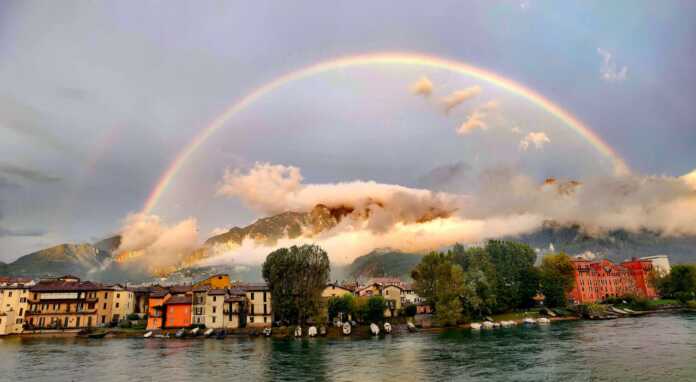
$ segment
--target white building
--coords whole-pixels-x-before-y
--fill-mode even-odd
[[[641,260],[650,260],[652,264],[654,269],[661,275],[666,275],[671,272],[671,268],[669,260],[667,255],[656,255],[654,256],[642,257]]]

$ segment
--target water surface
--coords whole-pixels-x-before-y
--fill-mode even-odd
[[[490,332],[473,333],[467,330],[453,330],[438,334],[428,333],[407,334],[367,339],[321,339],[283,340],[263,338],[189,339],[144,339],[140,338],[92,340],[73,338],[0,338],[0,381],[223,381],[279,380],[375,381],[450,380],[475,381],[696,381],[696,315],[676,314],[603,321],[586,321],[555,323],[548,327],[502,329]]]

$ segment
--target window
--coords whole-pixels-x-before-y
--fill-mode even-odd
[[[104,302],[103,307],[104,310],[107,309],[107,304],[105,303]]]
[[[254,316],[250,316],[249,318],[249,322],[252,323],[254,323]]]
[[[23,308],[20,308],[19,312],[19,316],[22,316],[23,314]]]
[[[212,322],[215,323],[216,322],[216,318],[214,315],[212,318]]]
[[[252,303],[251,308],[251,313],[253,316],[254,312],[254,307],[255,307]]]
[[[251,295],[250,299],[253,300],[254,300],[254,292],[251,292],[250,297]]]
[[[105,291],[104,296],[105,299],[108,298],[108,292],[106,292]]]
[[[8,291],[8,297],[12,297],[12,291]]]
[[[119,305],[118,301],[115,305],[116,308],[119,308],[120,303]]]
[[[120,298],[120,293],[117,293],[116,296],[116,298]]]
[[[212,308],[212,312],[215,313],[216,313],[216,308],[214,305]]]
[[[216,296],[213,296],[213,302],[216,302]]]
[[[266,302],[267,302],[267,298],[266,294],[267,294],[264,290],[263,295],[263,301]]]
[[[267,317],[264,316],[264,323],[267,323]]]
[[[102,315],[101,322],[103,324],[105,323],[106,317],[107,316]]]
[[[264,315],[267,314],[267,306],[265,303],[263,306],[264,311]]]

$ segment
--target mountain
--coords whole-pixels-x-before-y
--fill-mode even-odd
[[[86,275],[90,270],[99,269],[111,260],[111,253],[97,249],[96,247],[90,244],[82,243],[84,244],[62,244],[42,250],[23,256],[11,263],[7,264],[0,268],[4,274],[36,277],[47,276],[56,276],[70,274],[81,276]]]
[[[360,256],[353,261],[349,268],[350,277],[354,279],[367,279],[375,277],[399,277],[406,280],[410,279],[410,271],[421,261],[422,255],[410,253],[405,253],[397,250],[387,249],[381,249],[379,250],[374,250],[366,255]]]
[[[658,233],[645,230],[638,232],[632,232],[624,230],[615,230],[599,233],[589,233],[580,226],[576,225],[561,225],[554,222],[545,222],[541,228],[531,233],[507,238],[513,240],[523,242],[537,248],[547,248],[552,244],[555,251],[562,251],[572,255],[584,253],[588,251],[615,262],[621,261],[633,257],[639,257],[663,254],[668,255],[672,264],[696,262],[696,236],[663,236]]]

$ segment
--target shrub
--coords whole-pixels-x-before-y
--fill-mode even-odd
[[[689,309],[696,309],[696,300],[691,300],[686,303],[686,304]]]
[[[409,304],[411,305],[407,305],[404,309],[404,314],[408,317],[414,317],[417,313],[417,306],[413,304]]]
[[[134,313],[132,313],[127,316],[128,321],[129,320],[134,321],[139,320],[139,318],[138,314]]]
[[[118,323],[119,328],[125,329],[130,328],[132,326],[130,321],[128,320],[123,320]]]

